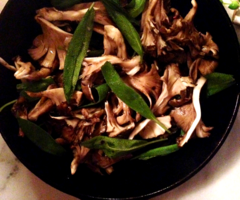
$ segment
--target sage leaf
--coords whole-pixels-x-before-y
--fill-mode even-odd
[[[129,16],[135,18],[140,15],[143,11],[145,7],[146,3],[146,0],[132,0],[128,5],[126,9],[127,9]]]
[[[111,18],[115,23],[131,47],[137,54],[141,56],[142,59],[143,55],[143,49],[141,43],[140,37],[138,33],[132,24],[123,12],[121,12],[121,10],[117,8],[117,3],[111,0],[101,0],[106,8],[107,11]]]
[[[176,144],[171,144],[173,145],[169,145],[156,148],[152,149],[137,156],[132,159],[146,160],[159,156],[165,156],[174,152],[178,151],[180,149],[178,145]]]
[[[206,87],[207,89],[207,95],[208,97],[217,93],[235,84],[236,84],[236,80],[234,79],[233,75],[227,74],[216,72],[209,74],[204,77],[207,79]]]
[[[66,97],[66,100],[69,101],[75,89],[79,76],[82,64],[82,62],[87,53],[87,52],[91,38],[93,29],[94,18],[95,12],[93,8],[93,3],[92,5],[88,10],[81,21],[78,25],[74,33],[70,43],[69,46],[65,61],[64,69],[63,74],[64,92]]]
[[[130,154],[134,152],[150,145],[164,141],[168,140],[166,139],[160,139],[151,141],[141,140],[132,140],[126,139],[112,138],[105,136],[96,136],[89,140],[83,142],[82,141],[80,145],[84,146],[91,149],[96,149],[103,150],[104,153],[110,158],[114,158],[125,155]]]
[[[87,53],[87,57],[97,57],[103,55],[104,51],[105,50],[92,50],[88,52]]]
[[[40,97],[31,97],[27,94],[25,90],[23,90],[20,92],[20,96],[24,97],[28,102],[32,102],[36,101],[40,99]]]
[[[21,90],[33,92],[38,92],[46,90],[48,86],[55,83],[52,77],[47,77],[49,78],[42,79],[38,81],[31,82],[27,82],[21,83],[16,85],[17,90]]]
[[[26,99],[30,102],[35,101],[41,99],[38,97],[31,97],[25,92],[27,91],[34,92],[38,92],[46,90],[48,86],[55,83],[55,82],[52,77],[47,77],[49,78],[41,79],[42,80],[31,82],[33,81],[21,83],[16,85],[17,90],[21,90],[20,92],[20,96],[24,97]]]
[[[118,4],[120,5],[120,0],[111,0]]]
[[[24,134],[30,141],[43,151],[56,156],[62,156],[66,154],[67,152],[62,146],[55,142],[51,135],[39,126],[31,121],[20,118],[17,118],[18,123]]]
[[[106,97],[108,93],[110,90],[109,86],[107,84],[104,84],[97,86],[95,89],[97,93],[97,100],[96,98],[95,102],[91,103],[81,106],[82,107],[88,107],[96,105],[100,103],[105,99],[106,99]]]
[[[82,2],[82,0],[52,0],[50,1],[52,5],[52,6],[58,9],[64,9],[74,6],[74,5]]]
[[[132,109],[134,110],[144,117],[150,119],[154,121],[159,125],[166,131],[170,133],[170,131],[166,128],[167,127],[163,124],[156,118],[147,104],[144,100],[139,93],[138,93],[132,88],[126,85],[118,74],[114,68],[114,67],[110,62],[106,62],[102,67],[101,70],[105,80],[108,85],[111,89],[113,93],[114,93],[125,103]]]
[[[2,106],[1,105],[0,111],[1,113],[3,109],[10,105],[14,104],[17,100],[15,100],[17,99],[13,100],[7,103]]]
[[[109,9],[110,12],[115,11],[113,12],[117,12],[122,15],[130,22],[134,25],[138,26],[140,25],[139,21],[134,18],[130,16],[126,9],[122,7],[120,0],[104,0],[101,2],[103,2],[105,7],[107,8],[105,9]],[[111,14],[109,13],[108,13],[109,15]]]

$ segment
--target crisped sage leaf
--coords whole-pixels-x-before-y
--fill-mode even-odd
[[[24,97],[26,99],[31,102],[31,101],[35,101],[39,99],[39,97],[31,97],[27,95],[26,91],[34,92],[38,92],[46,90],[48,86],[55,83],[55,82],[52,77],[47,77],[49,78],[42,79],[38,81],[28,82],[21,83],[16,85],[17,90],[21,90],[20,92],[20,96]]]
[[[108,93],[110,90],[109,86],[107,84],[104,84],[97,86],[95,89],[97,93],[97,97],[98,96],[96,100],[94,101],[96,102],[91,103],[81,106],[82,107],[88,107],[96,105],[103,101],[106,97]]]
[[[104,51],[103,49],[101,50],[92,50],[88,52],[87,53],[87,57],[97,57],[103,55]]]
[[[1,113],[3,109],[10,105],[14,104],[17,100],[16,99],[7,103],[2,106],[1,105],[0,111]]]
[[[51,4],[54,5],[52,6],[58,9],[65,9],[73,6],[74,5],[82,2],[82,0],[51,0]]]
[[[138,156],[134,157],[134,159],[145,160],[151,159],[151,158],[159,156],[164,156],[172,153],[180,149],[177,144],[171,144],[173,145],[169,145],[156,148],[150,150],[146,152],[141,154]]]
[[[130,140],[126,139],[112,138],[105,136],[96,136],[89,140],[82,142],[81,145],[91,149],[98,149],[103,150],[104,153],[110,158],[115,158],[121,156],[126,155],[141,149],[149,145],[160,142],[165,141],[167,140],[165,139],[160,139],[151,141],[139,140]]]
[[[103,2],[105,7],[107,8],[105,9],[109,9],[110,12],[117,12],[121,15],[122,15],[130,22],[134,25],[140,26],[138,25],[140,25],[139,21],[134,18],[131,16],[129,14],[126,10],[121,4],[120,0],[105,0],[101,1]],[[110,13],[109,14],[110,16]]]
[[[140,15],[143,11],[145,7],[146,1],[147,0],[131,0],[131,1],[128,5],[126,9],[127,9],[129,16],[133,17],[134,18],[135,18]]]
[[[141,43],[140,37],[138,33],[132,24],[124,13],[124,11],[123,13],[119,7],[118,9],[116,2],[115,2],[111,0],[101,0],[106,8],[108,13],[119,29],[123,35],[124,37],[135,52],[141,56],[142,59],[143,55],[143,49]]]
[[[227,74],[216,72],[209,74],[204,77],[207,79],[206,87],[207,89],[207,96],[210,96],[215,94],[235,84],[236,84],[236,80],[234,79],[233,75]]]
[[[20,96],[24,97],[28,102],[32,102],[36,101],[40,99],[40,97],[31,97],[27,94],[25,90],[23,90],[20,92]]]
[[[38,147],[45,152],[46,152],[53,155],[60,156],[64,155],[66,154],[66,150],[60,145],[56,143],[49,133],[48,133],[40,127],[34,123],[28,120],[17,118],[19,126],[22,130],[25,136]]]
[[[54,84],[55,83],[52,77],[47,77],[49,78],[42,79],[38,81],[29,82],[25,82],[23,83],[17,84],[17,90],[21,90],[33,92],[38,92],[46,90],[47,88],[50,84]]]
[[[92,5],[88,10],[79,24],[76,29],[71,40],[66,57],[65,62],[63,74],[64,91],[67,101],[69,101],[75,89],[79,77],[80,69],[81,71],[82,62],[87,53],[87,52],[91,38],[93,29],[94,18],[95,12]]]
[[[170,133],[170,131],[166,128],[167,127],[163,124],[156,118],[147,104],[144,100],[139,93],[138,93],[132,88],[126,85],[116,71],[113,66],[110,62],[106,62],[102,67],[101,70],[103,75],[106,82],[113,92],[114,93],[125,103],[132,109],[134,110],[144,117],[150,119],[154,121],[159,125],[166,131]]]

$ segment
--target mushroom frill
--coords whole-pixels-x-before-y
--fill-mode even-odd
[[[144,51],[144,59],[137,55],[133,54],[121,32],[111,19],[103,3],[97,1],[94,5],[95,14],[93,31],[94,37],[93,45],[84,59],[81,72],[79,75],[78,86],[72,96],[70,103],[66,101],[63,88],[63,76],[64,64],[69,45],[75,29],[92,3],[80,3],[66,10],[58,10],[54,8],[43,8],[37,11],[35,19],[42,29],[42,33],[35,38],[32,46],[28,52],[32,59],[32,62],[24,62],[19,56],[15,60],[15,66],[7,67],[15,71],[15,77],[25,83],[30,83],[50,77],[55,81],[42,91],[26,91],[24,96],[19,97],[12,109],[13,113],[25,119],[35,121],[44,119],[48,125],[48,130],[54,137],[58,143],[71,149],[73,153],[73,160],[71,164],[71,173],[75,173],[80,163],[85,163],[94,171],[100,173],[105,170],[108,174],[113,171],[113,164],[129,157],[129,155],[115,158],[108,158],[102,150],[90,149],[81,145],[81,141],[85,141],[100,135],[111,137],[130,139],[140,138],[147,140],[162,137],[168,137],[168,133],[152,120],[145,118],[131,108],[110,90],[103,101],[97,103],[96,87],[105,82],[101,72],[102,65],[107,61],[115,67],[125,84],[131,87],[143,97],[158,120],[174,133],[185,132],[175,138],[180,148],[194,136],[201,137],[208,137],[212,128],[205,125],[201,118],[200,92],[206,80],[203,76],[214,71],[218,63],[218,47],[214,42],[210,33],[200,33],[194,26],[193,20],[197,11],[197,2],[192,0],[192,8],[186,16],[182,17],[177,9],[171,7],[169,0],[148,0],[142,13],[138,18],[140,20],[139,33]],[[90,57],[92,51],[101,49],[102,52]],[[29,103],[29,98],[36,100]],[[93,105],[87,107],[89,103]]]

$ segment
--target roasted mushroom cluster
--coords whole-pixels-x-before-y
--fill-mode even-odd
[[[213,72],[218,64],[218,46],[214,42],[210,33],[201,33],[195,27],[193,22],[198,6],[196,0],[192,0],[192,7],[186,16],[182,16],[177,9],[172,8],[170,0],[144,0],[144,6],[140,13],[133,17],[127,12],[129,5],[128,1],[108,1],[104,0],[77,4],[72,7],[62,10],[52,7],[43,8],[37,11],[35,19],[42,29],[42,33],[34,39],[32,47],[27,50],[32,60],[26,61],[19,56],[14,59],[14,67],[1,59],[1,64],[14,71],[15,78],[21,80],[21,94],[13,106],[12,111],[15,116],[39,124],[54,138],[56,142],[73,152],[73,159],[71,165],[71,174],[75,173],[80,163],[85,163],[94,171],[100,173],[113,171],[113,164],[134,155],[134,150],[112,157],[107,155],[103,148],[98,148],[92,144],[92,148],[83,143],[100,136],[122,140],[151,142],[155,140],[165,140],[172,136],[178,148],[182,147],[191,138],[195,136],[202,138],[210,135],[211,127],[207,127],[201,119],[200,92],[206,80],[204,76]],[[92,34],[87,51],[82,60],[80,72],[77,76],[76,86],[69,99],[66,98],[64,86],[65,82],[64,73],[67,60],[69,47],[74,36],[76,28],[90,9],[94,10]],[[131,101],[139,102],[135,99],[131,99],[131,95],[125,94],[124,87],[116,85],[115,90],[123,92],[120,96],[113,89],[104,76],[102,68],[106,63],[111,64],[123,83],[132,89],[145,101],[156,120],[146,117],[131,106]],[[115,8],[120,17],[124,15],[122,23],[130,23],[139,35],[143,55],[136,52],[124,35],[133,33],[125,33],[121,26],[119,26],[109,13],[108,6],[112,3],[111,8]],[[104,143],[111,144],[101,138],[100,147]],[[25,134],[20,127],[19,135],[24,136]],[[78,35],[79,39],[85,35]]]

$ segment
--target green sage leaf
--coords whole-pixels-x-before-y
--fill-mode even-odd
[[[36,101],[40,99],[40,97],[31,97],[27,94],[25,90],[23,90],[20,92],[20,96],[24,97],[28,102],[32,102]]]
[[[25,136],[38,147],[45,152],[46,152],[53,155],[60,156],[65,155],[67,151],[60,145],[57,143],[55,141],[49,133],[36,124],[28,120],[26,120],[21,118],[17,118],[19,126],[22,130]]]
[[[104,0],[101,2],[103,2],[105,7],[107,8],[105,9],[109,9],[110,12],[117,12],[127,18],[127,20],[133,24],[134,25],[140,26],[138,25],[140,25],[139,21],[134,18],[131,16],[129,14],[126,9],[122,7],[121,2],[118,0]],[[110,13],[109,14],[110,16]]]
[[[215,94],[235,84],[236,84],[236,80],[234,79],[233,75],[227,74],[216,72],[209,74],[204,77],[207,79],[206,87],[207,89],[207,96],[210,96]]]
[[[52,0],[50,1],[53,6],[54,7],[58,9],[64,9],[74,6],[74,5],[82,2],[82,0]]]
[[[49,77],[38,81],[30,82],[26,82],[19,84],[17,84],[17,90],[21,90],[33,92],[38,92],[46,90],[48,86],[55,83],[52,77]]]
[[[125,103],[132,109],[134,110],[144,117],[150,119],[154,121],[159,125],[166,131],[170,133],[170,131],[166,128],[167,127],[163,124],[156,118],[147,104],[144,100],[139,93],[138,93],[132,88],[126,85],[116,71],[113,66],[110,62],[106,62],[102,67],[101,69],[103,75],[106,82],[113,92],[114,93]]]
[[[96,136],[89,140],[82,142],[81,145],[91,149],[98,149],[103,150],[104,153],[110,158],[114,158],[125,155],[130,154],[134,152],[150,145],[164,141],[168,140],[166,139],[160,139],[151,141],[141,140],[132,140],[126,139],[112,138],[105,136]]]
[[[140,15],[143,11],[145,7],[146,3],[146,0],[132,0],[128,5],[126,9],[127,9],[129,16],[133,17],[134,18],[135,18]]]
[[[88,10],[81,21],[76,29],[69,45],[68,51],[66,56],[64,69],[63,74],[64,91],[67,101],[69,101],[75,89],[77,82],[79,78],[79,75],[84,57],[86,56],[89,45],[91,39],[93,28],[94,18],[95,12],[92,5]]]
[[[7,103],[2,106],[1,105],[0,111],[1,113],[3,109],[10,105],[14,104],[17,100],[16,99]]]
[[[97,86],[95,89],[97,93],[97,99],[95,100],[96,101],[82,106],[80,107],[88,107],[96,105],[100,103],[104,100],[105,100],[107,95],[110,90],[109,86],[107,84],[104,84]]]
[[[48,86],[55,83],[55,82],[52,77],[47,77],[49,78],[42,79],[38,81],[33,81],[21,83],[16,85],[17,90],[21,90],[20,92],[20,96],[24,97],[26,99],[30,102],[35,101],[41,98],[37,97],[34,98],[27,95],[26,91],[34,92],[38,92],[46,90]]]
[[[156,148],[150,150],[144,153],[143,153],[138,156],[134,157],[134,159],[145,160],[146,160],[159,156],[165,156],[174,152],[178,151],[180,149],[177,144],[171,144],[173,145],[169,145]]]
[[[88,52],[87,53],[87,57],[97,57],[103,55],[104,51],[105,50],[92,50]]]
[[[120,0],[111,0],[113,1],[119,5],[120,5]]]
[[[105,6],[107,10],[107,11],[111,18],[115,23],[123,35],[124,37],[135,52],[141,56],[141,59],[143,56],[143,49],[141,43],[140,37],[138,33],[132,24],[123,12],[117,6],[116,2],[109,0],[101,0]]]

